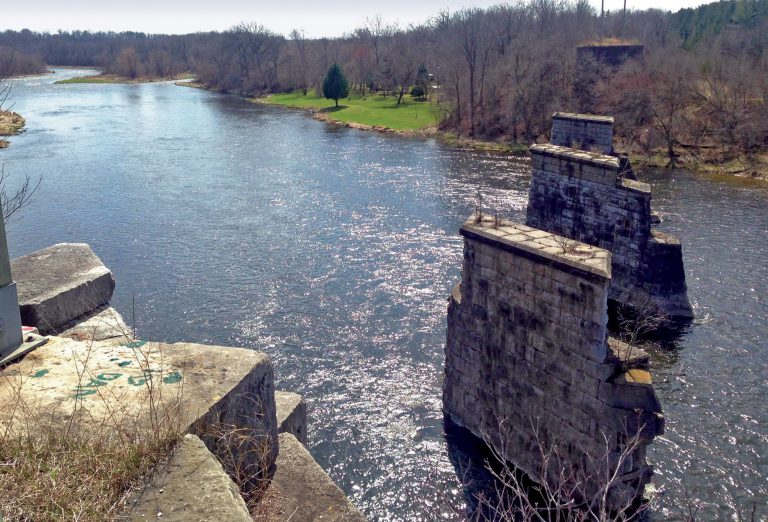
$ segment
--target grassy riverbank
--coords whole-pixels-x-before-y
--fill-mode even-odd
[[[437,125],[442,118],[442,112],[436,104],[428,101],[418,101],[407,95],[403,97],[402,103],[398,106],[396,96],[383,96],[378,94],[363,96],[356,94],[339,101],[339,108],[335,107],[335,102],[311,92],[304,96],[299,90],[291,93],[271,95],[253,100],[262,103],[304,109],[313,111],[318,119],[339,122],[379,130],[410,131],[420,131]]]
[[[445,115],[443,110],[434,102],[414,100],[410,95],[404,96],[402,103],[398,106],[396,97],[377,94],[364,96],[356,94],[339,101],[339,107],[335,108],[335,102],[311,92],[304,96],[299,90],[290,93],[274,94],[251,100],[256,102],[311,111],[315,119],[366,130],[432,137],[454,147],[524,156],[528,150],[528,145],[512,145],[507,143],[479,140],[458,136],[454,133],[437,130],[438,125]]]
[[[252,100],[261,103],[310,110],[316,119],[363,129],[433,137],[451,146],[469,149],[510,154],[521,157],[527,155],[529,144],[511,144],[502,140],[496,141],[481,140],[458,136],[454,133],[438,130],[438,126],[445,113],[434,103],[417,101],[408,96],[404,97],[402,105],[397,107],[395,97],[376,95],[361,96],[357,94],[340,101],[340,107],[336,108],[333,100],[328,100],[312,92],[305,95],[298,91],[285,94],[275,94]],[[678,168],[710,174],[722,174],[768,180],[768,153],[737,156],[726,161],[722,157],[708,156],[680,155]],[[664,168],[669,160],[662,150],[650,156],[628,148],[633,162],[637,167]]]
[[[53,82],[56,84],[132,84],[147,83],[167,81],[176,81],[193,79],[194,75],[187,73],[173,76],[172,78],[164,77],[147,77],[129,78],[111,74],[103,74],[70,78]]]

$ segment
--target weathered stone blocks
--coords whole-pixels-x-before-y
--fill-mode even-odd
[[[11,261],[11,271],[18,288],[18,293],[22,323],[28,326],[36,326],[41,333],[48,333],[65,324],[109,302],[115,286],[115,282],[111,272],[93,252],[87,244],[77,243],[62,243],[35,252]]]
[[[249,512],[237,486],[223,469],[214,455],[210,453],[203,442],[196,436],[187,434],[174,450],[169,462],[155,474],[147,485],[133,495],[130,501],[126,519],[132,521],[160,520],[173,522],[210,521],[253,522]]]
[[[291,392],[275,391],[275,398],[277,414],[278,433],[289,433],[295,436],[297,440],[303,444],[306,444],[307,438],[307,405],[301,395]]]
[[[274,506],[267,518],[271,522],[304,521],[353,522],[365,522],[365,518],[352,504],[332,480],[315,461],[305,447],[291,433],[281,433],[279,437],[280,451],[276,465],[276,472],[269,487],[274,499]]]
[[[644,456],[644,446],[663,429],[661,409],[649,379],[628,375],[624,364],[609,345],[607,330],[607,303],[611,285],[612,263],[608,250],[505,221],[498,227],[492,219],[472,216],[460,230],[465,242],[461,285],[455,288],[449,301],[444,390],[444,411],[451,419],[487,441],[504,447],[505,457],[534,479],[539,479],[542,463],[538,445],[557,445],[564,461],[560,463],[587,475],[596,473],[595,462],[638,433],[643,442],[629,455],[632,465],[621,471],[622,478],[616,490],[641,492],[650,475]],[[505,270],[494,270],[493,266],[505,266]],[[591,482],[583,493],[588,495]]]
[[[274,374],[271,362],[266,354],[246,349],[185,343],[168,344],[134,341],[116,345],[109,341],[83,341],[51,336],[47,343],[0,373],[0,402],[22,404],[24,408],[0,410],[0,429],[14,431],[23,428],[29,420],[43,417],[64,426],[71,424],[99,433],[103,437],[152,429],[159,418],[174,424],[168,428],[196,434],[225,465],[244,445],[233,446],[231,440],[221,435],[232,430],[247,433],[249,441],[258,451],[244,453],[238,465],[268,472],[274,464],[278,452],[277,421],[274,394]]]
[[[121,315],[113,308],[107,305],[102,306],[70,322],[56,328],[53,333],[56,335],[82,341],[90,340],[97,341],[103,341],[110,340],[117,344],[132,340],[132,330],[124,321]]]
[[[612,67],[618,67],[629,60],[642,60],[644,53],[644,46],[637,44],[591,44],[577,47],[577,61],[580,65],[587,61],[591,60],[600,64],[608,65]]]
[[[613,150],[613,129],[614,119],[611,117],[561,112],[556,112],[553,116],[553,123],[550,142],[553,144],[588,151],[598,152],[604,154],[611,154]]]
[[[658,313],[653,308],[672,318],[687,320],[693,317],[688,299],[680,244],[676,239],[652,230],[651,191],[649,185],[627,177],[619,158],[552,144],[531,146],[532,176],[526,219],[527,225],[608,250],[613,254],[612,277],[609,298],[616,303],[633,306],[645,313]],[[603,124],[610,125],[611,119]]]

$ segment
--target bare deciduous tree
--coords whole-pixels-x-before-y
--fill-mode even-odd
[[[404,94],[414,81],[422,58],[418,52],[418,48],[414,43],[416,34],[399,31],[392,36],[392,44],[385,60],[386,64],[386,71],[393,89],[397,89],[397,105],[401,105]]]
[[[141,61],[141,57],[134,47],[127,47],[119,53],[115,61],[114,69],[117,74],[126,78],[134,79],[143,74],[144,69]]]
[[[8,176],[6,172],[4,164],[0,164],[0,203],[2,207],[4,221],[7,223],[9,219],[13,215],[28,204],[34,194],[38,189],[43,178],[41,176],[35,181],[28,176],[26,176],[24,181],[18,184],[16,188],[12,192],[8,192]],[[11,91],[11,85],[4,76],[0,76],[0,114],[7,110]]]
[[[0,165],[0,204],[2,205],[3,217],[6,223],[17,212],[29,204],[32,197],[38,189],[42,181],[42,175],[36,181],[27,175],[23,181],[11,192],[7,191],[7,183],[8,177],[4,165]]]
[[[305,95],[307,94],[309,87],[308,77],[309,69],[307,51],[307,41],[304,32],[297,29],[293,29],[290,34],[290,38],[293,42],[295,47],[297,60],[294,60],[293,64],[292,73],[293,81],[297,88]]]
[[[602,449],[593,453],[584,450],[584,457],[577,467],[562,452],[559,440],[547,440],[535,419],[529,424],[539,464],[528,477],[506,460],[510,453],[506,441],[513,440],[509,423],[505,420],[500,421],[498,432],[483,437],[491,452],[495,462],[489,462],[487,468],[497,481],[494,498],[481,497],[479,501],[481,508],[477,514],[477,519],[498,522],[527,521],[550,522],[622,522],[638,520],[649,507],[650,503],[637,503],[637,498],[643,493],[638,491],[615,491],[626,487],[622,475],[625,466],[645,445],[640,430],[633,435],[628,434],[618,449],[610,436],[602,432]]]
[[[686,125],[685,120],[685,110],[690,100],[691,75],[685,59],[681,57],[674,59],[671,54],[658,56],[658,61],[651,68],[654,85],[651,96],[651,109],[653,116],[653,127],[662,138],[668,159],[667,167],[674,169],[677,165],[677,155],[675,148],[680,142],[680,137]]]

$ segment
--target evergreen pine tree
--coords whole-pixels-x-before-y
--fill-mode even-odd
[[[349,93],[349,89],[348,82],[342,70],[337,64],[333,64],[329,69],[323,82],[322,91],[325,98],[335,100],[336,107],[338,107],[338,99],[348,97]]]

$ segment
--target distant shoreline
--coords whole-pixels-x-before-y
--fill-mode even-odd
[[[510,154],[517,157],[527,157],[528,145],[512,144],[496,141],[481,140],[458,136],[454,133],[440,130],[438,125],[418,129],[398,130],[382,124],[370,124],[357,121],[344,121],[333,117],[334,112],[327,112],[319,105],[297,105],[281,99],[280,95],[271,94],[256,98],[248,98],[252,102],[306,111],[315,119],[336,125],[364,130],[408,136],[435,138],[452,147],[490,152]],[[726,162],[722,163],[712,159],[698,158],[692,155],[680,157],[679,168],[695,172],[710,174],[719,174],[764,180],[768,180],[768,154],[740,154]],[[649,157],[629,146],[630,159],[636,168],[666,168],[667,157],[658,151]]]
[[[434,124],[421,126],[407,119],[409,107],[404,103],[405,110],[394,114],[405,114],[407,118],[398,120],[399,129],[390,124],[392,114],[387,114],[368,100],[376,100],[377,94],[361,98],[357,94],[350,99],[340,100],[341,109],[356,109],[356,114],[345,113],[343,119],[334,116],[336,109],[330,106],[333,102],[317,96],[308,95],[299,97],[294,93],[273,94],[257,97],[249,97],[230,92],[224,92],[244,97],[252,102],[309,112],[314,119],[338,126],[410,137],[434,138],[451,147],[512,155],[516,157],[527,157],[528,145],[511,144],[500,141],[482,140],[459,136],[452,132],[439,129],[439,118],[434,117]],[[726,160],[689,153],[679,157],[678,168],[700,173],[743,177],[768,181],[768,154],[738,154]],[[175,85],[214,91],[196,80],[193,74],[187,73],[177,75],[173,78],[143,77],[133,79],[104,73],[94,75],[75,77],[53,82],[57,84],[137,84],[173,81]],[[630,146],[626,148],[635,167],[640,169],[651,168],[666,168],[667,156],[660,151],[649,154]],[[394,96],[386,97],[388,102],[394,103]],[[61,68],[78,69],[73,66],[55,66]],[[412,109],[414,103],[407,94]],[[12,133],[0,132],[8,136]],[[430,102],[417,102],[421,104]]]
[[[183,80],[194,80],[194,75],[187,73],[179,74],[172,77],[142,77],[130,78],[112,74],[106,74],[103,73],[95,75],[73,77],[57,81],[53,84],[135,84],[152,83],[174,81],[179,82]]]

